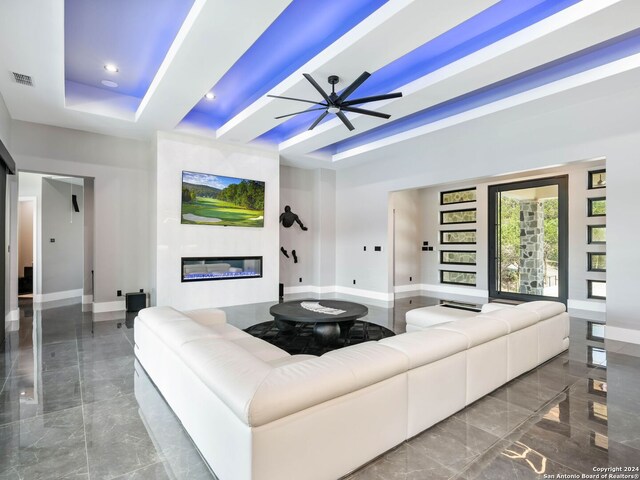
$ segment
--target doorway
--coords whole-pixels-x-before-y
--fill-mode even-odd
[[[36,197],[20,197],[18,204],[18,295],[31,298],[33,293],[33,269],[35,253],[36,211]]]
[[[490,298],[520,301],[543,300],[554,300],[566,303],[568,288],[568,176],[554,177],[489,186],[489,294]]]
[[[93,179],[87,178],[21,171],[18,175],[18,245],[16,258],[17,270],[14,274],[18,285],[18,293],[23,303],[29,299],[37,309],[82,302],[92,303],[91,275],[86,274],[93,269]]]

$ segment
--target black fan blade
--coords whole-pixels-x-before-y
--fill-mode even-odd
[[[342,111],[338,111],[336,114],[344,124],[350,131],[354,130],[354,127],[346,116]]]
[[[385,94],[355,99],[344,102],[340,105],[347,106],[365,103],[383,100],[402,97],[402,93],[400,91],[395,93]]]
[[[318,83],[311,77],[311,75],[305,73],[303,75],[314,87],[322,96],[327,103],[331,105],[332,104],[330,99],[326,92],[322,89]]]
[[[309,103],[320,105],[325,105],[325,104],[318,102],[313,101],[304,99],[301,99],[283,96],[269,95],[266,96],[268,97],[291,100],[295,101],[299,101]]]
[[[328,113],[328,111],[324,111],[313,123],[309,128],[308,130],[312,130],[314,128],[325,118]]]
[[[337,102],[343,101],[350,95],[365,81],[370,77],[370,73],[365,71],[350,85],[342,92],[338,98]]]
[[[292,113],[275,117],[273,118],[278,119],[295,115],[312,111],[325,110],[326,110],[326,107],[321,107],[319,108],[313,108],[306,110]]]
[[[377,117],[381,118],[388,119],[392,116],[390,115],[373,111],[369,110],[352,107],[346,107],[342,106],[340,110],[356,113]]]

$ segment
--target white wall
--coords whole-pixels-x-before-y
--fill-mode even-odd
[[[479,296],[484,301],[488,295],[488,189],[490,185],[561,175],[567,175],[569,195],[568,255],[568,305],[571,310],[586,310],[596,312],[604,312],[604,301],[587,298],[587,278],[598,280],[606,280],[606,274],[602,272],[587,272],[587,252],[606,252],[606,245],[587,245],[587,224],[606,224],[606,217],[587,217],[587,198],[606,196],[606,189],[588,190],[588,171],[605,167],[603,159],[590,162],[578,162],[567,166],[536,171],[532,174],[526,172],[485,180],[449,184],[418,190],[420,195],[420,214],[423,226],[421,239],[428,241],[435,249],[431,252],[422,252],[420,259],[422,267],[422,281],[427,291],[431,289],[455,292],[461,295]],[[477,250],[477,266],[454,265],[450,267],[454,270],[477,272],[476,287],[447,285],[439,286],[439,271],[442,267],[439,262],[439,250],[444,249],[451,250]],[[444,247],[439,244],[439,233],[440,229],[477,229],[477,243],[473,245],[457,245]],[[439,210],[453,210],[463,208],[477,208],[477,222],[473,224],[463,224],[444,227],[439,224]],[[476,202],[453,205],[445,207],[440,207],[440,191],[463,189],[476,186]]]
[[[18,274],[21,278],[24,274],[24,267],[33,265],[34,224],[33,224],[35,212],[35,200],[19,201],[18,212]]]
[[[150,145],[144,142],[19,121],[13,121],[12,126],[11,146],[18,170],[51,173],[62,175],[94,178],[95,248],[95,280],[94,311],[116,310],[124,308],[124,302],[115,295],[117,290],[136,292],[140,288],[148,288],[149,280],[149,198],[148,194],[149,186]]]
[[[640,329],[635,299],[639,285],[637,274],[640,269],[640,252],[634,240],[640,235],[640,222],[628,221],[636,216],[637,186],[640,170],[637,154],[640,149],[640,133],[637,129],[637,112],[640,107],[640,88],[617,91],[563,108],[558,108],[553,97],[436,132],[425,137],[405,142],[400,151],[380,149],[376,154],[377,158],[366,164],[338,171],[337,182],[337,282],[339,286],[350,286],[352,278],[361,278],[361,287],[382,294],[391,294],[387,256],[363,255],[362,245],[374,242],[387,246],[387,198],[390,191],[442,184],[560,165],[586,159],[607,157],[608,184],[607,193],[608,273],[607,323],[613,327]]]
[[[421,237],[421,227],[422,219],[421,210],[422,206],[418,190],[407,190],[391,193],[389,197],[389,207],[392,218],[393,233],[393,244],[394,253],[393,260],[394,284],[396,292],[401,292],[421,283],[420,247],[422,242]]]
[[[169,305],[179,309],[214,307],[272,301],[277,301],[278,295],[279,261],[279,159],[277,153],[246,147],[231,146],[223,143],[168,133],[159,133],[157,148],[157,231],[156,296],[158,305]],[[265,181],[265,207],[263,228],[181,225],[181,183],[183,170]],[[263,256],[263,278],[181,283],[181,258],[194,256]]]
[[[280,246],[288,251],[289,259],[279,252],[280,280],[289,292],[291,287],[304,287],[315,286],[314,272],[317,270],[314,255],[316,247],[315,236],[319,228],[318,222],[314,215],[314,198],[316,194],[316,171],[286,166],[280,166],[280,196],[279,213],[283,212],[286,205],[290,206],[293,212],[298,215],[301,221],[309,230],[303,232],[296,222],[288,229],[279,224],[280,238]],[[296,251],[299,263],[294,263],[292,250]]]
[[[92,271],[94,270],[94,245],[95,241],[94,234],[95,223],[94,208],[94,178],[85,178],[83,181],[84,187],[83,204],[84,208],[80,210],[83,215],[84,238],[83,247],[84,252],[83,295],[83,303],[93,303]]]
[[[280,227],[280,245],[288,251],[290,258],[288,259],[280,252],[280,281],[284,284],[286,293],[304,292],[319,293],[333,290],[335,282],[335,171],[324,169],[307,170],[288,166],[280,166],[280,212],[284,211],[284,206],[289,205],[308,229],[303,232],[296,223],[291,228]],[[295,264],[291,252],[295,248],[299,261]]]
[[[4,317],[6,321],[11,321],[15,322],[19,320],[17,290],[17,281],[12,281],[12,272],[17,269],[17,255],[12,254],[13,250],[17,250],[17,181],[16,177],[8,174],[7,179],[6,204],[5,245],[3,246],[5,258],[5,300]],[[11,118],[7,109],[2,95],[0,93],[0,139],[11,153],[13,154],[11,147]]]
[[[9,150],[10,146],[10,142],[11,118],[8,111],[3,98],[0,93],[0,139],[5,145]]]
[[[42,178],[42,206],[40,219],[42,240],[42,255],[40,260],[42,272],[42,300],[80,297],[82,293],[84,277],[84,213],[83,186],[48,178]],[[79,208],[79,212],[74,212],[71,200],[72,193],[76,195]],[[36,303],[39,298],[33,298]]]

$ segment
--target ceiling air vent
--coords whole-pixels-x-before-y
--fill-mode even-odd
[[[31,76],[14,72],[12,72],[15,82],[19,84],[29,86],[33,86],[33,80]]]

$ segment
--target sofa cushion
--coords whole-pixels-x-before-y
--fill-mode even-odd
[[[212,325],[222,324],[226,323],[226,313],[222,310],[214,308],[203,308],[205,309],[200,309],[185,311],[182,313],[200,324],[205,326]]]
[[[140,310],[137,316],[138,320],[148,325],[153,331],[155,325],[169,321],[175,321],[177,320],[184,321],[188,320],[182,313],[170,307],[161,306],[159,307],[150,307]]]
[[[487,313],[499,310],[506,309],[514,308],[516,306],[514,305],[495,302],[485,303],[481,308],[481,313]]]
[[[249,423],[249,405],[258,387],[273,369],[269,365],[234,343],[220,338],[206,338],[189,342],[183,345],[180,350],[180,354],[184,362],[203,383],[245,423]]]
[[[408,325],[424,328],[443,323],[451,322],[461,318],[468,318],[476,315],[476,313],[472,311],[462,309],[447,307],[440,305],[436,305],[434,306],[424,307],[411,310],[406,313],[405,318]]]
[[[173,322],[165,322],[154,326],[155,333],[171,348],[176,352],[183,344],[196,340],[206,338],[219,338],[219,336],[208,328],[192,321],[175,321]]]
[[[290,357],[290,354],[274,345],[271,344],[261,339],[248,335],[245,337],[228,339],[256,357],[266,362]]]
[[[464,334],[468,340],[467,349],[492,340],[508,333],[508,327],[506,323],[501,320],[493,318],[488,314],[481,314],[471,318],[467,318],[444,324],[438,325],[432,328],[438,329],[447,330]]]
[[[484,314],[485,316],[503,321],[508,326],[508,334],[517,331],[535,324],[538,322],[538,315],[533,312],[520,309],[513,308],[509,309],[500,309]]]
[[[275,368],[304,361],[312,359],[317,358],[317,356],[304,354],[296,354],[289,356],[267,361],[266,363]]]
[[[566,308],[564,304],[560,302],[550,301],[534,301],[521,304],[516,307],[517,310],[524,310],[536,313],[538,316],[539,320],[544,320],[555,316],[565,312]]]
[[[319,357],[274,368],[261,384],[255,394],[250,406],[249,425],[259,426],[352,392],[392,377],[407,370],[408,364],[406,355],[376,342],[366,342],[330,352]]]
[[[409,369],[416,368],[439,360],[446,357],[457,353],[466,349],[468,344],[468,340],[466,336],[458,332],[434,329],[431,328],[412,333],[407,333],[383,339],[378,342],[388,347],[393,348],[405,354],[409,360]]]
[[[229,340],[233,340],[248,337],[253,338],[251,335],[238,328],[231,325],[225,323],[223,324],[211,325],[207,327],[210,331],[216,334],[222,338]]]

